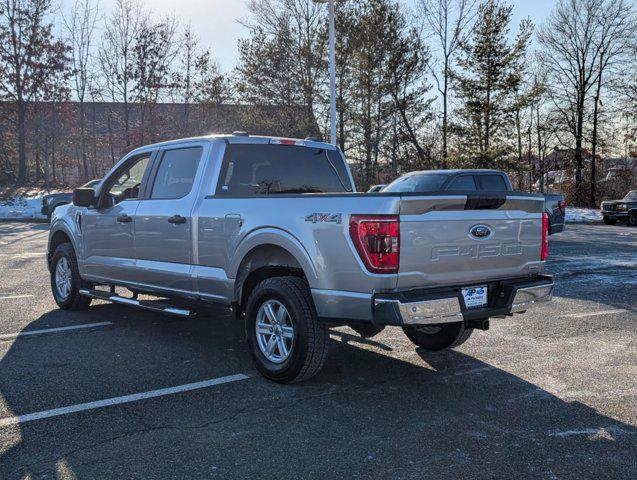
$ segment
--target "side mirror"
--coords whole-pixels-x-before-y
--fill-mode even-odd
[[[89,207],[94,206],[96,202],[95,191],[93,188],[82,187],[80,188],[76,188],[73,193],[73,204],[80,207]]]

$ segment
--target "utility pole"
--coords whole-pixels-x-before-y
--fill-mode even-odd
[[[336,110],[335,59],[335,0],[312,0],[317,3],[329,3],[329,46],[330,50],[329,54],[330,72],[330,139],[330,143],[335,146],[337,145],[336,138]]]

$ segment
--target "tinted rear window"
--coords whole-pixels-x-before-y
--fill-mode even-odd
[[[231,196],[253,196],[292,193],[338,193],[351,191],[351,183],[341,156],[336,151],[310,147],[261,144],[256,145],[241,144],[227,146],[222,169],[217,194]]]
[[[508,191],[507,186],[502,176],[500,175],[479,175],[478,180],[480,184],[480,188],[483,190],[500,191]]]
[[[410,192],[419,193],[434,192],[439,190],[447,177],[447,175],[441,174],[413,174],[400,177],[383,189],[382,192],[399,192],[406,193]]]
[[[446,190],[451,191],[473,191],[477,190],[476,184],[473,176],[467,175],[462,175],[453,179],[450,183]]]

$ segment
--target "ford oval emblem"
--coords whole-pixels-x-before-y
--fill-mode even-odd
[[[492,236],[493,232],[491,228],[485,225],[476,225],[471,228],[469,232],[471,237],[476,239],[483,240],[488,238]]]

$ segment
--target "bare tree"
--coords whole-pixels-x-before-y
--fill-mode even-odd
[[[596,160],[598,143],[599,119],[602,91],[605,85],[615,77],[614,70],[625,61],[630,59],[632,43],[637,27],[637,13],[632,2],[624,0],[605,0],[597,19],[599,23],[598,34],[596,41],[596,47],[599,51],[597,66],[597,80],[595,88],[593,108],[593,121],[591,147],[590,195],[589,202],[591,206],[595,206],[597,202],[596,195]]]
[[[546,23],[541,30],[539,36],[540,44],[543,48],[541,58],[550,78],[552,101],[573,138],[575,146],[574,152],[576,200],[581,203],[585,200],[582,181],[583,159],[583,146],[587,100],[591,91],[597,83],[599,62],[601,50],[597,43],[600,31],[600,25],[598,18],[604,6],[604,0],[558,0],[557,5]]]
[[[72,79],[73,89],[79,103],[81,155],[84,177],[86,181],[93,176],[95,172],[90,170],[87,157],[85,118],[85,99],[89,87],[90,63],[93,47],[93,39],[99,13],[98,5],[91,0],[76,0],[70,17],[62,17],[67,32],[68,42],[71,47]]]
[[[64,43],[55,39],[52,32],[52,25],[45,21],[51,7],[50,0],[1,0],[0,5],[0,96],[15,103],[17,112],[18,168],[18,182],[25,182],[28,178],[26,147],[27,127],[26,123],[28,103],[36,99],[47,99],[51,88],[56,91],[61,79],[67,75],[68,48]]]
[[[442,63],[440,71],[431,66],[431,70],[442,98],[443,118],[442,122],[443,164],[447,162],[448,152],[448,129],[449,93],[451,69],[454,56],[467,36],[468,29],[474,18],[477,0],[420,0],[419,5],[423,16],[426,29],[436,41]]]
[[[163,92],[169,89],[172,74],[171,69],[171,64],[177,53],[177,49],[174,40],[177,29],[177,22],[172,18],[167,18],[157,23],[145,18],[140,27],[133,46],[135,61],[133,71],[134,86],[133,91],[135,100],[141,103],[141,143],[144,143],[144,134],[148,130],[152,139],[154,135],[153,120],[153,111]],[[147,116],[150,123],[146,125]]]
[[[110,94],[112,102],[119,101],[123,102],[125,139],[126,147],[131,146],[130,125],[130,104],[133,97],[133,92],[135,69],[135,57],[134,46],[146,14],[143,10],[141,3],[137,0],[117,0],[113,13],[106,21],[99,55],[99,59],[102,77]]]

